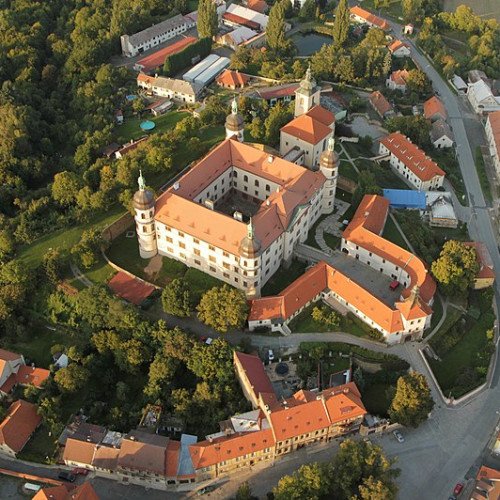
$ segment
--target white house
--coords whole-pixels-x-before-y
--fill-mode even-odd
[[[123,34],[120,39],[121,42],[122,54],[127,57],[134,57],[139,54],[151,49],[179,35],[196,26],[195,16],[184,16],[180,14],[145,29],[132,35]]]
[[[445,173],[438,165],[404,135],[398,132],[394,132],[380,140],[379,151],[380,155],[389,155],[389,162],[392,168],[405,179],[405,181],[413,187],[419,190],[430,190],[440,188],[443,184]]]
[[[153,95],[167,98],[179,103],[195,103],[197,100],[203,88],[203,86],[193,82],[188,82],[183,80],[164,77],[152,77],[140,72],[137,78],[137,86],[142,89]]]
[[[431,128],[430,135],[433,146],[438,149],[451,148],[454,144],[453,135],[450,127],[444,120],[440,119],[433,123]]]
[[[482,79],[478,79],[476,82],[468,84],[468,89],[467,96],[470,103],[476,113],[481,114],[500,110],[500,97],[494,96],[490,86]]]
[[[402,92],[406,92],[407,84],[407,79],[410,73],[405,69],[401,70],[397,70],[391,73],[389,77],[386,81],[386,87],[392,90],[398,90]]]
[[[400,58],[409,57],[411,54],[410,48],[409,48],[408,44],[397,39],[396,38],[388,47],[388,48],[391,53],[393,57]]]
[[[487,121],[485,126],[485,130],[488,141],[491,156],[498,176],[500,177],[500,111],[494,111],[496,112],[489,113]]]

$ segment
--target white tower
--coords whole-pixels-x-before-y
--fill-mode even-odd
[[[239,252],[240,257],[239,262],[243,277],[243,281],[247,283],[245,290],[246,296],[249,298],[255,298],[260,296],[260,283],[261,259],[260,255],[261,245],[260,241],[255,236],[251,219],[247,227],[247,236],[244,237],[240,243]]]
[[[327,149],[321,154],[319,163],[320,165],[320,170],[326,178],[326,181],[323,188],[322,211],[323,214],[329,214],[333,212],[337,184],[338,170],[338,155],[334,150],[335,141],[332,135],[328,141]]]
[[[236,99],[236,95],[232,101],[231,112],[227,117],[225,123],[226,135],[226,139],[233,137],[236,137],[239,142],[244,142],[244,120],[242,116],[238,113],[238,108]]]
[[[297,117],[308,112],[313,106],[320,104],[320,87],[316,83],[315,79],[312,77],[310,67],[307,68],[304,79],[300,82],[300,86],[295,92],[295,111],[294,116]]]
[[[154,216],[155,208],[155,201],[153,192],[145,188],[145,182],[141,171],[138,180],[139,190],[134,194],[133,201],[133,206],[135,213],[136,230],[138,239],[140,256],[145,259],[151,258],[157,254],[157,246]]]

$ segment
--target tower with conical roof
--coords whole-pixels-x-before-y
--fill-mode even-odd
[[[139,189],[135,193],[133,199],[133,206],[135,214],[136,231],[138,239],[140,256],[145,259],[151,258],[157,254],[157,248],[155,224],[154,218],[155,208],[155,198],[153,192],[146,188],[144,179],[141,170],[138,180]]]
[[[237,101],[236,100],[236,95],[233,99],[231,107],[231,113],[227,116],[225,124],[226,135],[226,139],[233,137],[236,137],[239,142],[244,142],[244,120],[241,114],[239,114],[238,109]]]
[[[320,104],[320,88],[311,74],[310,65],[306,71],[304,79],[300,83],[299,87],[295,92],[295,111],[294,116],[297,117],[308,112],[313,106]]]
[[[250,298],[260,297],[261,281],[261,243],[254,234],[254,230],[251,218],[247,227],[247,235],[241,240],[239,248],[239,263],[243,276],[243,282],[247,297]]]
[[[335,197],[337,184],[339,159],[337,154],[334,149],[335,143],[334,137],[333,136],[328,139],[327,149],[320,154],[319,167],[326,179],[326,181],[323,187],[322,208],[322,213],[325,214],[333,213]]]

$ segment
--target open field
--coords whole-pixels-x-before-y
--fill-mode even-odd
[[[500,3],[496,0],[444,0],[443,5],[443,10],[451,12],[455,10],[458,6],[463,5],[468,5],[473,9],[475,13],[482,17],[487,18],[495,18],[500,22]]]

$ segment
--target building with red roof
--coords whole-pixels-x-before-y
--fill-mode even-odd
[[[142,280],[123,271],[118,271],[108,283],[108,286],[112,289],[115,294],[132,303],[132,304],[139,305],[143,303],[155,290],[155,286],[145,282]]]
[[[350,7],[350,18],[354,21],[360,23],[370,25],[368,26],[379,28],[385,31],[389,31],[390,27],[389,23],[385,20],[358,6]]]
[[[369,96],[369,100],[370,104],[377,114],[383,119],[385,119],[394,115],[394,108],[380,91],[373,91]]]
[[[379,149],[380,155],[388,155],[390,165],[398,174],[402,176],[408,184],[419,190],[435,190],[442,186],[444,181],[445,173],[439,166],[408,138],[399,132],[394,132],[380,140]]]
[[[409,72],[405,69],[400,70],[396,70],[391,73],[386,81],[386,87],[392,90],[398,90],[404,93],[407,89],[407,81],[409,76]]]
[[[38,414],[36,405],[23,400],[16,400],[9,408],[6,416],[0,424],[0,451],[14,457],[23,449],[41,422],[41,418]]]
[[[216,79],[216,83],[220,86],[224,88],[228,88],[233,90],[240,89],[246,86],[250,78],[246,75],[237,71],[227,70],[226,68]]]
[[[250,302],[250,311],[248,319],[250,330],[263,326],[280,329],[311,304],[320,299],[333,298],[368,324],[382,333],[388,343],[402,342],[407,337],[420,338],[425,328],[429,326],[432,313],[431,306],[436,286],[425,265],[419,258],[381,236],[389,209],[389,201],[381,196],[366,194],[352,220],[342,235],[342,252],[382,272],[403,285],[401,296],[391,305],[380,299],[353,279],[326,262],[318,263],[276,296],[257,299]]]
[[[87,481],[76,487],[73,485],[65,484],[57,486],[51,486],[43,488],[35,494],[32,500],[99,500],[100,497],[98,496],[90,482]]]
[[[435,96],[431,97],[431,98],[424,102],[424,117],[432,122],[439,120],[445,121],[447,118],[447,113],[445,108],[443,104],[440,99]]]
[[[495,111],[489,114],[485,126],[485,130],[488,141],[490,153],[498,176],[500,176],[500,111]]]
[[[495,280],[495,275],[493,263],[491,256],[486,246],[483,242],[465,242],[464,245],[474,248],[476,254],[476,258],[479,265],[479,268],[474,280],[472,287],[476,290],[486,288],[492,286]]]
[[[395,39],[390,45],[389,43],[388,49],[394,57],[399,58],[405,57],[409,57],[411,53],[410,50],[409,45],[405,42],[400,41],[402,40]]]

